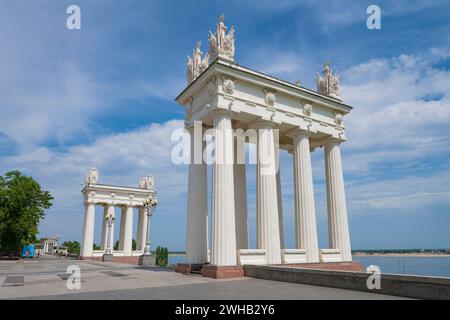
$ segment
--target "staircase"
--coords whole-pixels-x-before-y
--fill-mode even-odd
[[[191,265],[191,274],[197,275],[201,276],[202,274],[202,270],[204,265],[202,264],[198,264],[194,265],[195,264]]]

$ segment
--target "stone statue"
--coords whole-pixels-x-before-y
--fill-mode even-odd
[[[323,71],[322,75],[317,74],[316,78],[317,88],[318,93],[332,97],[340,100],[340,91],[339,86],[340,76],[337,72],[333,74],[332,70],[329,66],[330,62],[325,60],[323,67]]]
[[[200,48],[201,47],[201,43],[199,40],[196,44],[196,48],[193,50],[193,54],[192,58],[188,56],[187,63],[187,77],[188,83],[190,83],[195,80],[198,76],[208,68],[209,64],[209,56],[207,53],[203,58],[203,53]]]
[[[226,59],[230,60],[234,62],[235,46],[235,29],[233,25],[227,35],[227,28],[224,21],[226,16],[221,15],[219,20],[215,34],[210,31],[209,40],[210,44],[209,55],[213,61],[219,56]]]
[[[210,31],[209,32],[209,42],[210,46],[209,51],[209,56],[214,60],[218,55],[217,38],[215,34]]]
[[[139,186],[140,189],[152,190],[153,188],[154,183],[153,178],[151,175],[147,175],[149,176],[143,177],[141,178]]]
[[[86,184],[89,185],[93,185],[97,184],[99,176],[99,175],[98,171],[96,167],[91,167],[93,168],[90,168],[88,173],[86,177]]]

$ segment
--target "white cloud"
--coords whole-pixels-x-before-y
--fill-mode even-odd
[[[57,151],[42,147],[33,150],[19,155],[3,158],[1,169],[4,172],[11,169],[18,169],[32,176],[40,182],[45,190],[49,190],[55,198],[53,207],[47,212],[47,217],[41,225],[41,233],[62,233],[66,239],[79,239],[83,216],[82,197],[80,192],[87,170],[92,166],[97,166],[100,172],[100,182],[105,184],[137,186],[141,177],[150,173],[154,176],[156,189],[159,193],[160,203],[158,210],[158,215],[167,216],[174,215],[178,218],[184,218],[185,208],[185,196],[187,184],[186,166],[180,165],[173,165],[170,159],[170,151],[175,142],[170,142],[170,137],[173,131],[184,127],[183,121],[174,120],[161,124],[153,124],[135,131],[116,134],[99,138],[89,145],[80,145],[71,147],[64,151]],[[65,225],[64,220],[71,221]]]
[[[182,87],[181,76],[176,77],[171,71],[166,71],[163,75],[131,73],[129,69],[146,63],[145,51],[137,55],[133,50],[117,45],[124,28],[130,28],[130,21],[119,19],[109,25],[106,33],[101,19],[93,23],[102,10],[111,10],[110,14],[126,16],[131,12],[141,19],[142,12],[111,6],[107,0],[93,3],[87,1],[81,5],[85,22],[81,31],[68,31],[65,24],[67,4],[47,0],[27,4],[11,1],[2,4],[0,36],[1,41],[8,44],[6,49],[0,51],[0,86],[2,93],[0,97],[0,135],[5,136],[16,144],[19,150],[27,151],[44,144],[62,145],[92,138],[93,128],[99,126],[92,123],[95,118],[106,114],[113,108],[117,108],[119,102],[149,99],[161,99],[172,102],[175,95]],[[156,21],[152,20],[147,23],[152,27],[151,32],[157,34]],[[141,21],[133,15],[132,22],[141,26]]]
[[[346,169],[357,171],[367,169],[369,163],[379,161],[406,161],[420,157],[445,155],[448,151],[450,146],[450,97],[448,93],[450,89],[450,72],[433,68],[434,56],[417,57],[402,55],[397,58],[372,60],[367,63],[353,67],[343,73],[344,82],[342,88],[344,101],[355,107],[351,114],[346,118],[347,134],[350,140],[345,144],[346,156]]]

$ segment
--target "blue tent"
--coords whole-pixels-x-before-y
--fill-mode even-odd
[[[30,244],[32,245],[29,245],[29,257],[32,258],[33,258],[35,253],[35,249],[34,244]]]
[[[26,257],[28,252],[29,252],[29,245],[24,245],[22,252],[22,257]]]

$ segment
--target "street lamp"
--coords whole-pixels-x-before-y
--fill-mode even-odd
[[[144,256],[150,256],[151,254],[151,242],[150,235],[151,221],[151,217],[158,203],[157,199],[152,197],[150,199],[150,197],[145,200],[144,201],[144,209],[147,216],[147,226],[146,245],[144,251]]]
[[[114,213],[108,213],[105,218],[106,219],[107,227],[107,245],[105,254],[110,255],[112,254],[111,245],[111,229],[113,224],[115,220],[115,216]]]

